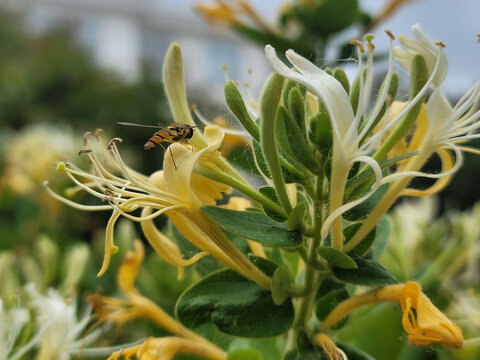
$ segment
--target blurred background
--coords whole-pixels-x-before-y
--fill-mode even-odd
[[[378,77],[384,75],[389,42],[382,29],[389,28],[396,34],[411,34],[410,26],[417,23],[436,40],[444,41],[450,66],[444,89],[451,100],[458,100],[480,77],[478,33],[479,0],[425,0],[338,0],[333,17],[327,11],[302,13],[302,6],[316,1],[288,1],[272,0],[250,1],[251,9],[235,11],[235,1],[145,0],[0,0],[0,298],[17,290],[28,281],[43,289],[73,281],[76,293],[84,293],[100,286],[106,294],[113,293],[115,269],[122,254],[115,256],[111,269],[100,279],[94,278],[102,261],[104,228],[110,214],[81,212],[66,207],[45,194],[41,184],[45,179],[58,193],[69,190],[67,178],[55,173],[55,161],[66,160],[81,164],[83,159],[77,155],[84,132],[102,127],[105,141],[114,136],[123,138],[122,153],[133,168],[147,174],[161,168],[163,153],[161,149],[145,152],[142,146],[152,134],[152,129],[129,128],[118,125],[120,121],[162,126],[173,122],[160,79],[163,59],[170,42],[179,41],[183,51],[188,98],[209,121],[220,116],[232,120],[224,101],[223,90],[226,79],[237,80],[247,100],[257,99],[264,80],[270,71],[263,55],[263,46],[270,42],[281,52],[291,47],[321,66],[343,66],[352,78],[356,73],[355,54],[348,42],[351,38],[361,38],[365,32],[375,33]],[[431,213],[438,214],[469,209],[480,199],[480,164],[478,157],[466,155],[465,165],[441,196]],[[160,282],[144,271],[139,278],[141,288],[153,300],[171,311],[179,293],[189,282],[188,278],[178,287],[174,270],[152,256],[147,265],[151,272],[166,274]],[[88,245],[83,266],[75,276],[66,274],[70,255],[80,243]],[[136,230],[130,223],[119,224],[121,241],[131,242]],[[432,158],[430,169],[438,169],[439,164]],[[428,182],[418,182],[416,186],[428,186]]]

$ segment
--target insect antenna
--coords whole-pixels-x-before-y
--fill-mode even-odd
[[[129,122],[117,122],[117,124],[128,126],[144,127],[151,128],[155,128],[157,129],[161,127],[159,126],[149,125],[133,123]]]

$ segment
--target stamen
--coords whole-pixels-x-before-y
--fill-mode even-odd
[[[395,37],[391,30],[387,29],[384,30],[384,32],[392,39],[390,40],[395,40]]]
[[[102,129],[98,128],[93,132],[93,133],[89,131],[85,132],[83,136],[83,140],[85,147],[88,143],[88,138],[92,136],[96,138],[97,142],[98,141],[100,140],[98,134],[103,131]]]
[[[362,42],[356,39],[351,39],[350,42],[350,44],[354,45],[358,47],[361,53],[364,53],[365,51],[365,50],[364,46]]]
[[[444,43],[441,41],[436,41],[435,44],[443,48],[444,48],[446,47],[445,43]]]
[[[86,205],[80,204],[65,198],[52,191],[48,186],[48,182],[45,180],[42,184],[45,190],[49,195],[65,204],[78,209],[86,211],[101,211],[108,210],[112,209],[110,205]]]
[[[92,150],[88,149],[81,149],[83,150],[79,150],[78,153],[79,156],[83,154],[92,152]]]
[[[117,143],[122,143],[123,141],[124,140],[118,137],[114,137],[116,138],[112,138],[109,142],[107,146],[107,149],[110,150],[113,148],[113,144],[119,142]]]

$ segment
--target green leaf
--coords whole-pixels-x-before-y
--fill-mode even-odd
[[[292,279],[291,275],[288,270],[284,267],[278,267],[273,274],[271,290],[274,303],[278,305],[282,304],[286,300],[288,296],[288,289],[290,289],[292,284]]]
[[[270,186],[264,186],[259,188],[259,192],[266,196],[268,198],[276,203],[280,206],[276,193],[274,188]],[[264,211],[269,217],[278,222],[283,222],[287,220],[285,217],[275,212],[269,210],[269,209],[262,205]]]
[[[253,139],[252,140],[252,144],[254,152],[256,163],[259,170],[264,176],[270,179],[271,179],[271,177],[269,169],[265,158],[259,142]]]
[[[348,360],[375,360],[375,358],[365,352],[351,346],[339,343],[335,344],[346,353]]]
[[[320,246],[317,250],[318,254],[324,258],[329,264],[330,268],[356,269],[357,267],[355,261],[346,254],[338,250],[337,250],[330,246]]]
[[[309,146],[305,137],[305,136],[293,117],[282,105],[277,110],[275,122],[275,133],[282,137],[277,139],[277,142],[281,149],[288,155],[292,157],[312,172],[314,173],[318,173],[321,167]]]
[[[275,222],[263,213],[246,211],[238,211],[226,209],[214,206],[209,206],[201,208],[204,213],[215,221],[225,230],[235,234],[261,243],[267,246],[278,247],[285,247],[294,248],[302,244],[302,240],[301,232],[296,231],[287,231],[285,223]]]
[[[187,289],[177,301],[176,312],[177,317],[182,324],[189,328],[194,328],[208,322],[213,322],[221,332],[236,336],[258,338],[276,336],[288,331],[294,320],[294,310],[291,301],[286,301],[280,306],[275,305],[269,291],[264,289],[232,270],[226,269],[209,275]]]
[[[245,349],[238,349],[233,351],[229,353],[226,360],[247,360],[245,359],[254,360],[263,360],[264,358],[261,353],[257,350],[252,348],[247,348]]]
[[[343,269],[337,268],[332,270],[336,278],[342,281],[359,285],[367,285],[376,286],[397,284],[398,282],[396,278],[392,274],[376,261],[360,258],[354,260],[358,267],[358,269]]]
[[[306,206],[304,202],[299,202],[292,210],[288,217],[287,222],[287,228],[288,230],[292,230],[299,229],[301,224],[303,223],[303,219],[305,215],[306,210]]]
[[[376,227],[370,231],[360,243],[349,252],[350,255],[356,257],[363,257],[371,247],[376,237]],[[350,241],[361,226],[361,223],[356,223],[345,228],[344,231],[345,245]]]
[[[318,299],[315,304],[315,314],[318,320],[323,321],[339,303],[349,298],[350,296],[346,289],[344,287],[342,288],[336,289],[329,292],[323,296]]]
[[[377,224],[377,228],[375,241],[372,248],[375,259],[378,259],[382,254],[388,242],[390,234],[391,226],[390,222],[387,216],[383,216]]]
[[[358,4],[357,0],[325,0],[321,1],[312,2],[312,5],[308,4],[299,7],[299,19],[311,32],[324,37],[337,32],[351,25],[355,20],[358,15]]]

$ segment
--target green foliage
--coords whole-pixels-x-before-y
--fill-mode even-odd
[[[398,282],[392,274],[391,274],[381,265],[377,261],[363,258],[354,259],[358,269],[351,270],[351,269],[334,268],[333,273],[338,280],[358,285],[382,286],[396,284]]]
[[[297,231],[288,231],[285,223],[280,223],[272,220],[263,213],[255,212],[235,211],[212,206],[202,207],[202,211],[219,224],[223,229],[236,234],[263,244],[267,246],[291,248],[295,248],[301,244],[302,240],[301,234]]]
[[[232,335],[246,337],[266,337],[275,336],[283,333],[289,329],[293,321],[293,307],[291,301],[286,301],[280,306],[275,305],[269,291],[261,288],[251,281],[231,270],[223,270],[207,276],[186,290],[178,300],[176,307],[176,313],[179,320],[187,327],[194,328],[206,322],[213,322],[220,331]],[[241,298],[237,294],[242,294]]]

